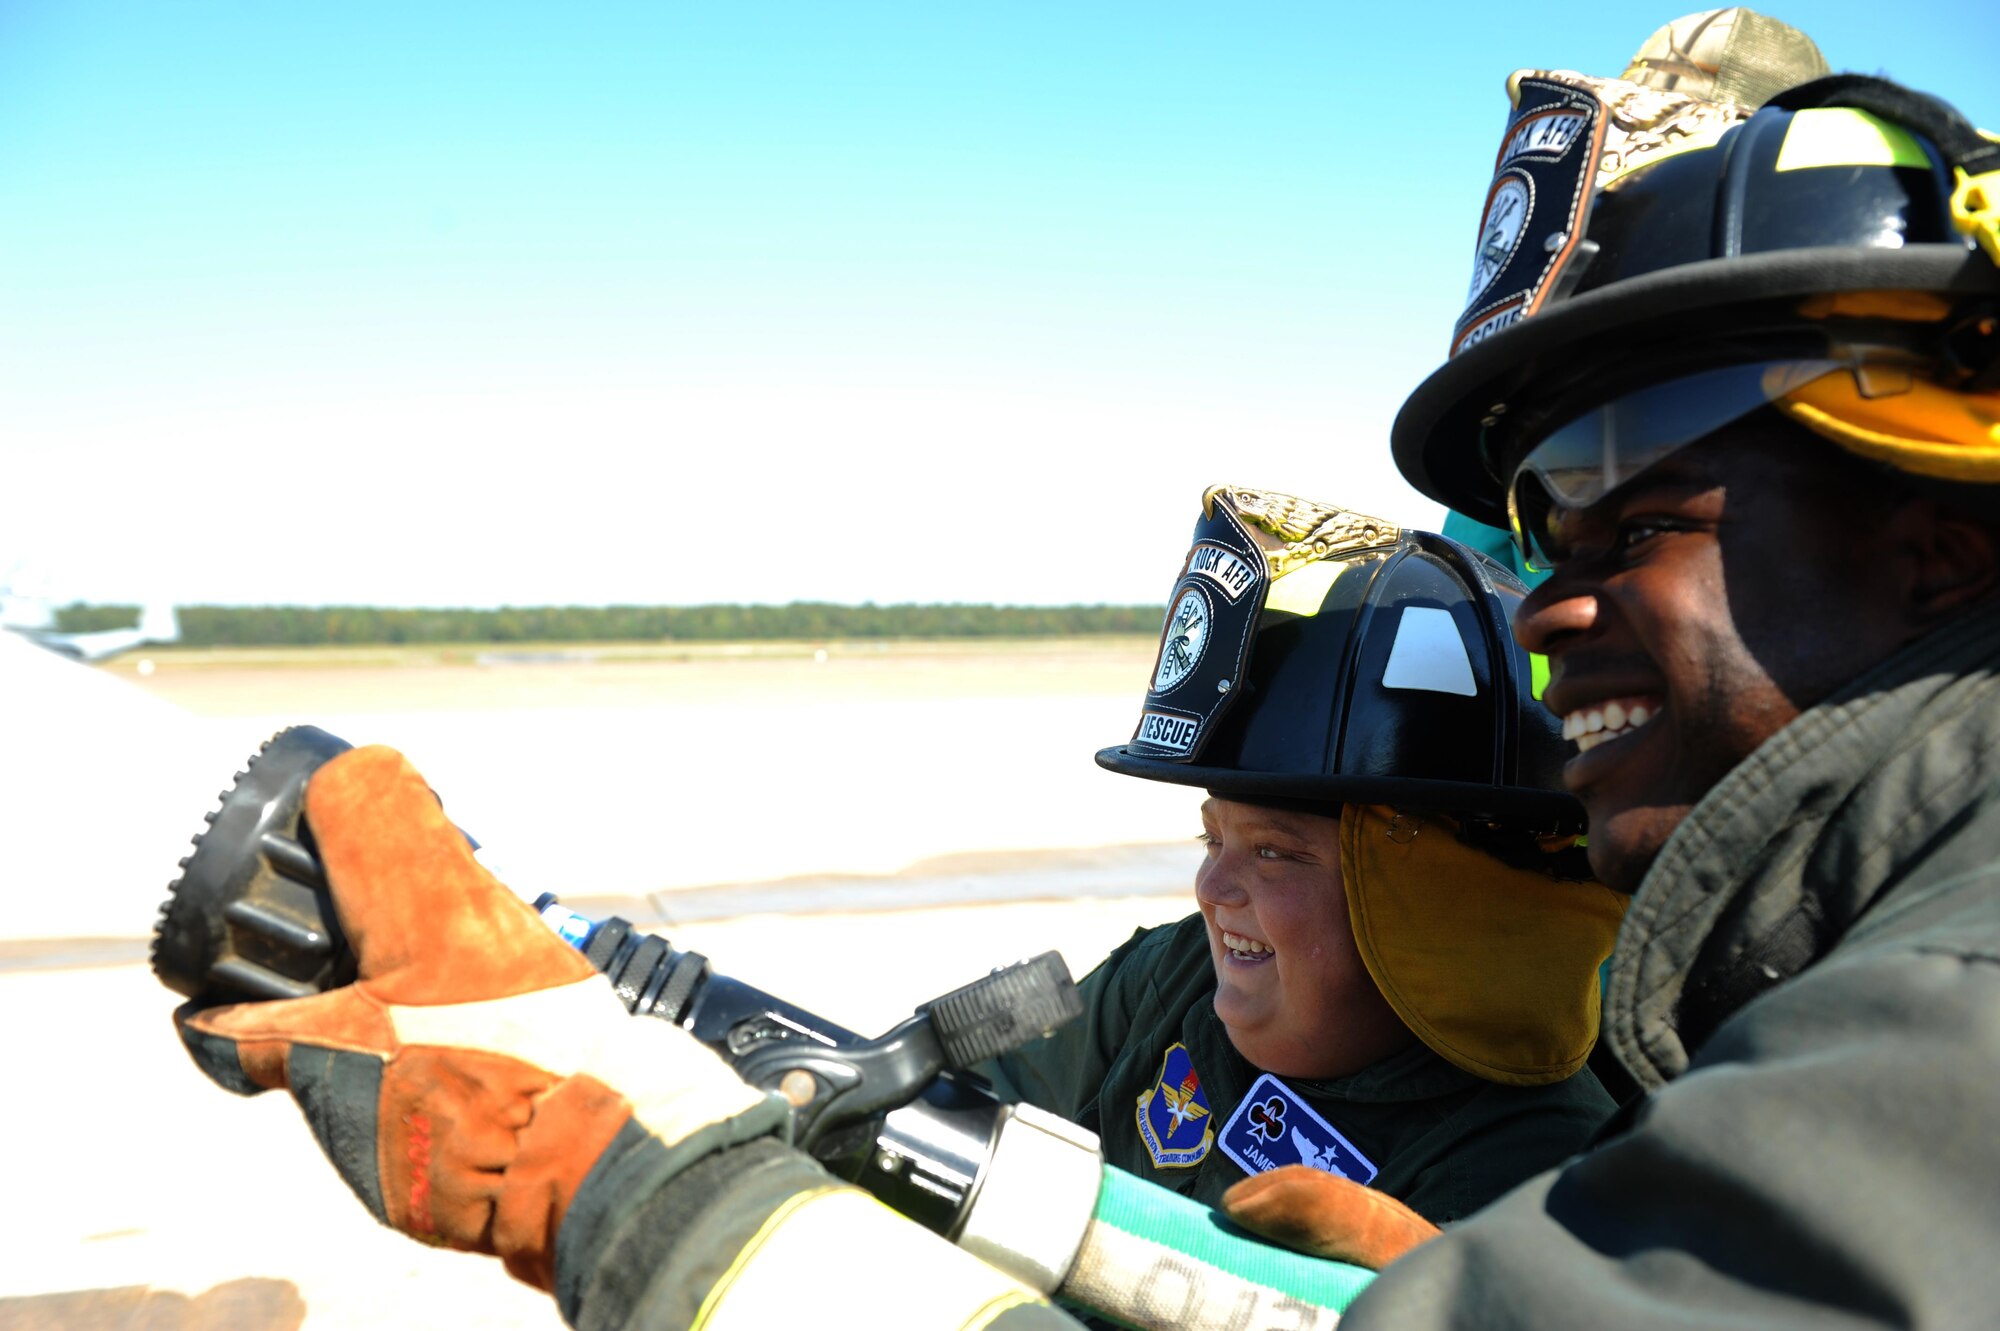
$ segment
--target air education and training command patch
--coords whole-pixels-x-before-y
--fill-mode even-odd
[[[1251,1176],[1291,1164],[1304,1164],[1366,1186],[1379,1172],[1345,1137],[1280,1080],[1268,1073],[1259,1076],[1224,1128],[1219,1141],[1224,1155]]]
[[[1155,1085],[1137,1099],[1137,1127],[1156,1167],[1181,1168],[1197,1165],[1207,1156],[1214,1142],[1210,1107],[1185,1045],[1175,1043],[1166,1049]]]

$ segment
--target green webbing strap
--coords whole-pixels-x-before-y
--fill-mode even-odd
[[[1330,1325],[1375,1274],[1366,1269],[1303,1255],[1269,1244],[1236,1227],[1209,1208],[1106,1165],[1094,1217],[1076,1268],[1057,1296],[1136,1327],[1245,1325],[1244,1316],[1258,1305],[1286,1308],[1288,1325]]]

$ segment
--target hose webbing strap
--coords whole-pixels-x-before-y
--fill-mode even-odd
[[[1330,1327],[1374,1274],[1364,1269],[1312,1257],[1270,1245],[1227,1222],[1213,1210],[1106,1165],[1096,1210],[1075,1264],[1057,1297],[1132,1327],[1212,1331],[1262,1325]]]

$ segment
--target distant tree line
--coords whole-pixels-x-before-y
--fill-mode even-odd
[[[785,605],[503,607],[498,609],[416,609],[363,606],[184,606],[177,608],[183,643],[196,646],[284,646],[629,641],[820,640],[866,638],[949,638],[1028,637],[1156,633],[1165,614],[1162,605],[1019,606],[959,604],[850,605],[796,601]],[[133,625],[140,607],[78,604],[58,609],[57,628],[79,633]]]

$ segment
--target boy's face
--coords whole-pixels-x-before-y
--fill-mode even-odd
[[[1196,888],[1218,982],[1214,1006],[1238,1052],[1258,1068],[1285,1076],[1327,1079],[1358,1070],[1415,1040],[1379,992],[1359,955],[1351,929],[1341,867],[1338,817],[1276,810],[1212,796],[1201,808],[1207,856],[1197,875]]]

